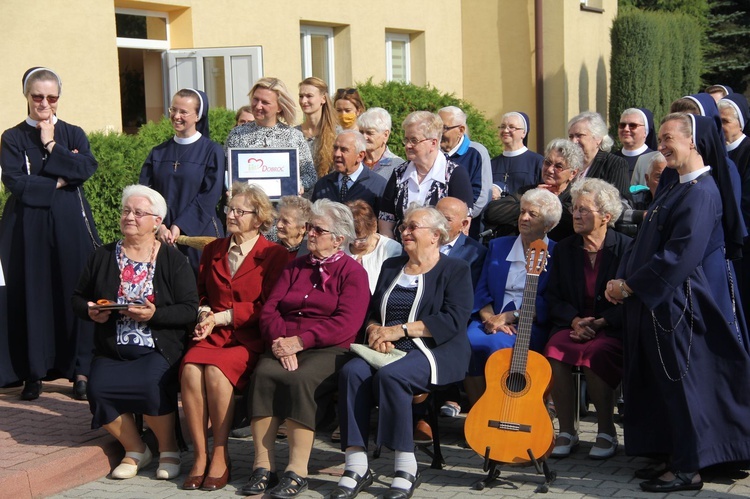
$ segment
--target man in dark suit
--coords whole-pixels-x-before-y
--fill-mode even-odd
[[[471,270],[473,287],[475,287],[479,279],[487,252],[486,247],[466,235],[470,224],[469,211],[467,205],[462,200],[452,197],[446,197],[437,202],[436,209],[442,213],[448,221],[449,229],[449,241],[439,249],[443,254],[464,260],[469,263]],[[457,417],[460,413],[460,404],[456,401],[460,400],[459,383],[448,389],[444,395],[446,400],[441,407],[441,415],[448,417]],[[417,429],[420,435],[425,433],[431,437],[430,427],[425,423],[418,422]],[[415,431],[415,441],[418,433]],[[428,438],[422,438],[423,442]]]
[[[361,199],[369,204],[375,213],[379,213],[379,204],[387,182],[385,178],[364,166],[362,162],[365,156],[366,143],[362,134],[355,130],[346,130],[339,133],[334,143],[334,148],[333,158],[335,171],[319,179],[313,188],[312,201],[324,198],[334,201],[344,203],[348,201]]]
[[[470,222],[468,206],[462,200],[452,197],[444,197],[437,203],[436,208],[446,217],[449,227],[449,241],[441,247],[441,253],[467,261],[471,265],[472,283],[475,287],[482,269],[487,251],[486,247],[466,235]]]

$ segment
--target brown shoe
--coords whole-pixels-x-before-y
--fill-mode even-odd
[[[414,432],[413,438],[415,443],[424,444],[428,444],[432,443],[433,439],[432,430],[429,424],[425,420],[421,419],[417,423]]]

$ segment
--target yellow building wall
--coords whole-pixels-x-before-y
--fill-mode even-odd
[[[115,27],[115,7],[165,12],[169,14],[171,49],[249,46],[263,46],[263,75],[280,77],[294,94],[301,79],[300,24],[317,24],[335,27],[335,48],[336,86],[340,88],[371,77],[375,83],[386,79],[385,30],[413,33],[412,55],[413,81],[419,84],[429,83],[443,91],[463,96],[463,81],[461,38],[461,0],[410,0],[407,5],[401,0],[381,0],[377,2],[353,2],[349,0],[328,0],[312,3],[301,0],[278,0],[272,3],[256,0],[163,0],[156,2],[137,0],[62,0],[56,1],[2,0],[0,7],[0,48],[3,54],[3,70],[0,74],[0,131],[21,121],[27,115],[20,80],[25,69],[35,65],[49,66],[60,74],[65,88],[59,109],[60,118],[83,127],[86,131],[121,128],[118,58]],[[154,52],[145,57],[146,79],[152,90],[157,82],[151,78],[156,60]],[[147,106],[150,119],[163,103],[151,93]]]
[[[2,70],[0,74],[0,132],[22,121],[27,114],[26,101],[22,94],[22,77],[27,68],[46,65],[58,73],[63,83],[63,91],[58,107],[58,116],[68,122],[84,126],[86,130],[120,128],[120,101],[117,52],[115,38],[114,5],[107,1],[79,0],[51,1],[3,0],[0,4],[0,52],[2,56]]]
[[[486,113],[487,117],[499,124],[502,114],[512,111],[527,112],[531,120],[530,149],[535,150],[540,129],[536,119],[535,44],[535,0],[462,0],[464,97]],[[617,11],[617,0],[602,0],[603,13],[582,11],[578,0],[543,0],[544,133],[543,144],[556,137],[567,136],[566,122],[576,114],[585,110],[595,110],[606,116],[608,99],[610,50],[609,35],[611,25]]]

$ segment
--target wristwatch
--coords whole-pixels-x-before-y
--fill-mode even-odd
[[[619,285],[620,290],[623,298],[627,298],[631,295],[630,294],[625,288],[625,282],[622,280],[620,280]]]
[[[518,311],[513,311],[513,315],[515,322],[518,322],[520,317],[520,315]]]
[[[401,327],[404,333],[404,337],[405,339],[409,339],[408,328],[406,324],[402,324]]]

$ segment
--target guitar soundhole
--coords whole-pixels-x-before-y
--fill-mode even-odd
[[[527,387],[527,381],[525,376],[521,373],[511,373],[505,380],[507,390],[512,393],[517,394],[524,391]]]

